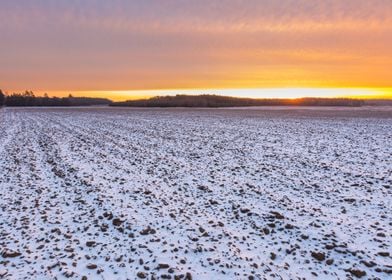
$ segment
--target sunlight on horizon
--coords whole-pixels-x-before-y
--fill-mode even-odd
[[[388,99],[392,98],[392,88],[378,88],[374,89],[370,88],[255,88],[251,89],[173,89],[151,90],[141,90],[103,91],[58,91],[50,93],[51,96],[67,96],[71,94],[74,96],[97,97],[102,97],[111,99],[115,101],[131,100],[147,98],[158,96],[184,94],[191,95],[212,94],[237,97],[260,98],[297,98],[308,97],[331,98],[343,97],[346,98],[362,98],[366,99],[370,98],[383,99]]]

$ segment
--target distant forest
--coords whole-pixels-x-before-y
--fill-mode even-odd
[[[82,106],[105,105],[109,105],[112,101],[108,99],[102,98],[78,97],[74,97],[71,95],[62,98],[56,97],[49,97],[46,95],[42,97],[33,95],[35,94],[31,91],[27,91],[23,93],[14,93],[10,95],[5,95],[0,89],[0,106],[18,107],[25,106]]]
[[[133,100],[122,102],[114,102],[109,105],[112,106],[141,107],[209,107],[213,108],[220,107],[234,107],[257,106],[343,106],[356,107],[364,105],[364,101],[359,99],[337,98],[308,98],[286,99],[266,99],[242,98],[214,95],[177,95],[175,96],[163,96],[153,97],[149,99],[137,100]]]
[[[27,91],[23,93],[14,93],[6,96],[0,89],[0,106],[18,107],[27,106],[47,106],[51,107],[58,106],[99,106],[136,107],[202,107],[207,108],[230,107],[268,106],[330,106],[357,107],[365,105],[372,106],[392,106],[392,99],[375,99],[365,100],[345,98],[312,98],[280,99],[276,98],[270,99],[241,98],[217,95],[187,95],[165,96],[159,96],[148,99],[136,100],[132,100],[121,102],[113,102],[109,99],[103,98],[81,97],[74,97],[70,95],[67,97],[61,97],[35,96],[32,91]]]

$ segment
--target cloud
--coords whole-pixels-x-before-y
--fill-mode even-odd
[[[387,74],[392,61],[392,0],[313,1],[297,0],[266,1],[260,0],[228,0],[224,1],[198,0],[146,0],[142,1],[66,0],[51,1],[47,0],[2,0],[0,4],[0,63],[5,66],[0,71],[0,83],[8,88],[85,89],[117,89],[177,87],[269,86],[332,84],[346,86],[388,86],[391,81]]]

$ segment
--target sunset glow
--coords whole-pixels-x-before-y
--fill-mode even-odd
[[[224,2],[203,0],[195,1],[124,1],[120,0],[108,1],[92,0],[86,1],[6,0],[0,2],[0,32],[2,39],[0,46],[0,88],[10,93],[27,90],[61,96],[70,94],[107,97],[117,100],[131,99],[164,94],[187,93],[193,94],[210,93],[255,97],[293,97],[314,96],[333,97],[337,96],[391,98],[392,78],[392,2],[387,0],[367,1],[363,0],[347,1],[334,0],[296,1],[277,1],[259,0],[243,1],[229,0]]]
[[[388,99],[392,97],[392,88],[369,89],[341,88],[257,88],[255,89],[177,89],[155,90],[106,91],[80,91],[72,92],[72,96],[99,97],[109,97],[115,101],[119,101],[148,98],[156,96],[183,94],[191,95],[210,94],[239,97],[262,98],[290,98],[313,97],[343,97],[367,99]],[[53,94],[60,97],[65,97],[69,95],[69,92],[55,91]]]

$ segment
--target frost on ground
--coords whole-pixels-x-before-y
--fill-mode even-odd
[[[9,279],[239,279],[346,279],[355,278],[392,279],[391,239],[392,229],[392,110],[379,112],[368,109],[228,109],[220,110],[79,108],[75,109],[20,109],[2,108],[0,115],[0,278]]]

